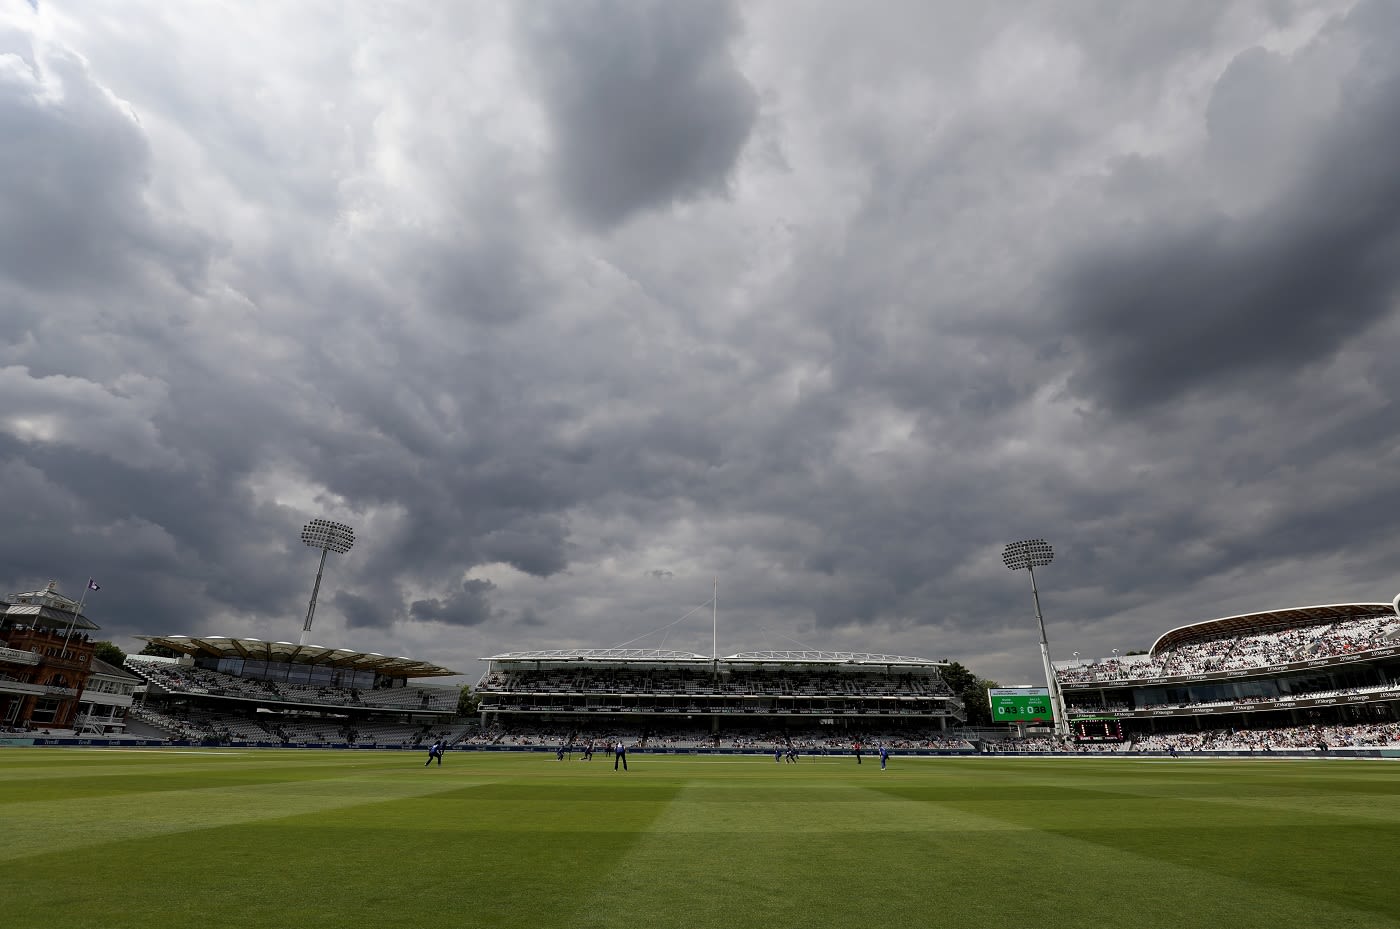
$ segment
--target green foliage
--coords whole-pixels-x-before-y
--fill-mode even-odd
[[[962,691],[960,695],[964,702],[967,714],[967,726],[985,726],[992,725],[993,721],[987,689],[1001,686],[997,681],[985,679],[978,679],[974,685]]]
[[[462,685],[459,697],[458,712],[458,717],[473,717],[478,714],[479,696],[472,691],[470,685]]]
[[[93,643],[95,657],[113,666],[120,667],[126,658],[126,653],[112,642],[108,641],[98,641]]]
[[[141,650],[138,654],[150,656],[172,658],[178,658],[183,654],[176,650],[156,644],[152,642],[148,642]]]
[[[961,694],[966,688],[975,684],[977,679],[973,673],[959,662],[953,661],[945,668],[941,670],[941,675],[955,693]]]
[[[941,673],[945,680],[966,706],[968,726],[987,726],[993,723],[986,689],[1000,686],[997,682],[979,678],[959,662],[953,661]]]

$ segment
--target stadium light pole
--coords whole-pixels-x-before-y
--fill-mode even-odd
[[[312,625],[318,595],[327,554],[331,551],[341,554],[347,553],[354,545],[354,531],[350,526],[325,519],[314,519],[303,528],[301,537],[306,546],[321,549],[321,556],[302,632],[299,641],[299,645],[305,645]]]
[[[1033,567],[1048,565],[1054,558],[1052,546],[1041,538],[1010,543],[1003,548],[1003,560],[1007,568],[1013,570],[1025,569],[1030,573],[1035,610],[1040,632],[1040,649],[1049,693],[1052,703],[1053,724],[1056,735],[1067,739],[1069,732],[1063,697],[1053,670],[1045,627],[1043,619]]]

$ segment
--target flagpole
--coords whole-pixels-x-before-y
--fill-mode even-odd
[[[714,580],[714,587],[712,599],[712,651],[713,671],[715,679],[718,679],[717,623],[718,581],[717,575]]]
[[[720,691],[718,669],[717,626],[718,588],[718,575],[714,579],[714,585],[712,597],[712,662],[714,691],[717,695]],[[718,715],[711,715],[711,731],[717,745],[718,743],[719,719]],[[1400,614],[1400,608],[1396,611]]]
[[[61,657],[67,659],[67,652],[72,632],[81,613],[82,608],[85,603],[86,595],[91,588],[92,580],[90,579],[73,613],[73,618],[71,619],[65,634],[65,641]]]

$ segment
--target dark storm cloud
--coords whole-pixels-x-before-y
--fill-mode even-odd
[[[0,556],[16,586],[28,586],[40,577],[83,568],[110,576],[97,607],[109,611],[112,635],[192,629],[211,606],[223,600],[238,573],[262,578],[232,600],[253,612],[277,599],[275,573],[235,556],[249,536],[238,494],[211,494],[181,466],[182,453],[164,444],[158,417],[169,391],[161,375],[176,338],[163,326],[176,314],[166,301],[183,299],[205,271],[209,239],[177,219],[156,215],[148,202],[153,166],[149,143],[133,111],[99,87],[81,58],[57,47],[38,52],[31,39],[2,32],[3,51],[15,51],[26,67],[0,72],[0,214],[0,423],[13,431],[0,438],[0,468],[6,472],[0,519],[28,530],[4,535]],[[191,552],[223,562],[228,576],[205,571]],[[69,539],[54,537],[45,527],[69,526]]]
[[[28,40],[15,33],[0,33],[0,53],[9,52],[27,63],[27,68],[0,70],[0,134],[8,143],[0,148],[0,212],[0,273],[10,284],[47,292],[106,287],[114,276],[128,276],[139,261],[160,261],[163,273],[192,274],[199,270],[198,235],[169,231],[152,221],[143,199],[150,172],[150,152],[133,113],[118,106],[94,84],[80,62],[65,53],[50,54],[39,63]],[[40,309],[12,304],[2,316],[11,325]]]
[[[294,631],[288,603],[307,597],[316,557],[294,541],[298,515],[260,506],[231,483],[208,488],[178,469],[132,467],[90,453],[61,448],[21,448],[7,438],[0,440],[0,467],[8,493],[0,496],[0,520],[26,530],[6,535],[0,553],[19,583],[58,572],[61,585],[73,582],[61,573],[82,570],[103,575],[103,625],[109,635],[182,632],[198,626],[211,611],[229,609],[244,614],[274,618],[270,633],[284,638]]]
[[[1348,589],[1385,573],[1392,479],[1395,320],[1384,311],[1393,238],[1394,25],[1381,4],[1327,22],[1328,10],[1247,1],[1124,12],[1117,3],[1016,14],[967,4],[794,8],[713,4],[482,5],[466,21],[432,11],[410,32],[392,7],[348,5],[345,27],[295,28],[296,5],[275,4],[216,29],[150,8],[113,33],[103,18],[54,20],[51,45],[21,30],[20,58],[0,58],[0,114],[27,133],[0,154],[13,174],[35,164],[42,186],[0,179],[0,236],[28,223],[50,242],[25,265],[0,252],[0,525],[0,565],[16,590],[66,570],[99,576],[104,634],[184,632],[296,639],[319,556],[296,538],[306,519],[327,515],[357,527],[357,547],[328,561],[316,622],[320,641],[470,667],[469,658],[518,648],[660,642],[708,651],[711,617],[671,628],[720,586],[721,651],[801,639],[813,647],[954,656],[983,674],[1018,679],[1039,666],[1027,585],[999,563],[1006,540],[1046,535],[1059,555],[1040,581],[1052,635],[1145,645],[1168,625],[1223,613],[1225,597]],[[610,234],[572,235],[570,218]]]
[[[416,275],[427,305],[439,308],[442,313],[489,325],[509,323],[545,303],[541,285],[543,278],[538,269],[531,268],[510,242],[491,242],[474,248],[458,242],[433,244],[424,249]]]
[[[1393,312],[1400,285],[1400,177],[1392,157],[1400,142],[1400,15],[1391,3],[1359,7],[1348,26],[1369,36],[1355,65],[1341,80],[1338,95],[1345,105],[1314,129],[1306,142],[1303,169],[1261,207],[1234,214],[1221,209],[1181,220],[1115,230],[1116,241],[1099,243],[1069,269],[1060,297],[1068,330],[1082,349],[1080,369],[1070,386],[1122,413],[1167,404],[1186,393],[1249,385],[1260,391],[1302,366],[1324,361]],[[1241,53],[1219,78],[1207,117],[1212,135],[1231,135],[1231,156],[1256,159],[1257,172],[1290,155],[1283,149],[1270,150],[1270,118],[1283,119],[1295,104],[1292,95],[1299,82],[1286,79],[1290,64],[1272,53],[1255,48]],[[1192,185],[1190,174],[1177,178],[1177,185]]]
[[[728,2],[673,3],[662,0],[584,0],[522,7],[520,15],[526,65],[537,82],[554,137],[553,167],[565,200],[580,218],[596,226],[609,227],[644,209],[723,190],[736,159],[753,127],[757,111],[756,93],[736,66],[729,46],[739,27],[737,11]]]
[[[468,580],[462,583],[460,589],[444,600],[436,598],[415,601],[411,604],[410,613],[417,620],[443,623],[455,626],[476,626],[488,621],[494,616],[489,597],[496,587],[488,581]]]
[[[367,597],[344,590],[335,592],[332,603],[344,618],[347,628],[351,629],[382,626],[386,624],[383,607]]]
[[[485,560],[507,564],[527,574],[545,577],[563,570],[568,565],[564,547],[567,531],[561,520],[553,517],[534,517],[527,520],[517,520],[512,524],[485,534],[481,542],[482,555]]]

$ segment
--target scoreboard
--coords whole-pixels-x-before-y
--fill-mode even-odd
[[[993,723],[1051,723],[1053,718],[1048,688],[989,688],[988,697]]]
[[[1120,742],[1124,740],[1122,725],[1118,718],[1081,718],[1074,720],[1071,726],[1072,737],[1075,741],[1088,742]]]

